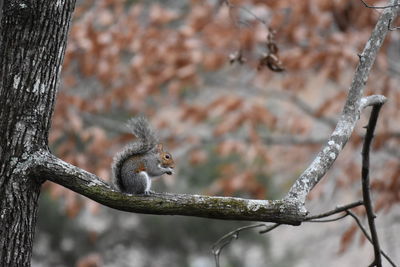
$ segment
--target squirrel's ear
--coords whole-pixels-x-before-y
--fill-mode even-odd
[[[157,151],[162,152],[163,150],[163,145],[161,144],[157,144]]]

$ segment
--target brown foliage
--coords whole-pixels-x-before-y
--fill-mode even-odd
[[[163,140],[170,140],[169,148],[191,147],[189,157],[184,156],[177,162],[188,160],[190,164],[204,163],[211,152],[205,150],[205,144],[212,144],[221,157],[233,154],[240,155],[240,163],[221,165],[222,174],[210,187],[210,192],[231,195],[240,191],[254,197],[265,198],[267,190],[255,179],[258,173],[268,174],[277,173],[285,177],[295,177],[309,161],[316,149],[316,145],[290,146],[275,146],[264,142],[264,136],[325,137],[331,129],[330,125],[321,126],[320,117],[335,118],[340,111],[360,52],[378,15],[377,11],[365,8],[356,1],[332,1],[328,0],[300,1],[285,0],[277,1],[238,0],[217,6],[201,1],[190,1],[184,9],[143,2],[130,5],[125,1],[103,0],[78,6],[74,18],[63,68],[63,87],[58,98],[50,138],[51,146],[61,158],[108,180],[111,157],[130,137],[115,132],[115,127],[107,126],[107,120],[121,121],[140,112],[148,115],[161,130]],[[389,71],[393,67],[385,54],[395,42],[390,40],[385,42],[367,86],[368,94],[383,93],[391,100],[385,106],[378,127],[374,148],[377,155],[385,154],[388,147],[395,150],[399,147],[400,128],[392,120],[399,117],[400,93],[397,87],[398,79]],[[381,160],[373,165],[372,189],[378,193],[376,208],[387,210],[400,200],[400,191],[398,158],[389,155],[389,160]],[[339,183],[343,188],[360,179],[360,163],[359,154],[363,131],[360,126],[352,137],[351,143],[335,165],[331,175],[340,176]],[[49,188],[55,197],[65,196],[69,216],[75,216],[82,206],[83,201],[77,201],[75,195],[52,184]],[[355,231],[353,225],[343,237],[342,249],[350,242]],[[290,100],[291,94],[303,100],[312,112],[308,114],[303,107]],[[84,117],[88,113],[102,118],[98,124]],[[287,102],[276,96],[283,92],[289,96]],[[240,9],[246,3],[247,10]]]

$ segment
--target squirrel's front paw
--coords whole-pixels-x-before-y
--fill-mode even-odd
[[[144,191],[144,195],[148,196],[155,193],[154,191],[150,190],[146,191]]]
[[[167,170],[164,172],[168,175],[172,175],[174,172],[173,168],[169,167],[165,169]]]

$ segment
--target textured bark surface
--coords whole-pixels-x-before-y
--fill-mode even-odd
[[[63,59],[69,22],[75,1],[3,1],[2,0],[0,30],[0,180],[0,266],[30,266],[33,237],[35,228],[37,208],[37,202],[40,191],[41,181],[34,179],[22,171],[19,166],[28,159],[31,154],[40,149],[47,149],[47,143],[50,121],[52,115],[60,70]]]
[[[180,215],[219,219],[230,220],[264,221],[295,225],[299,225],[304,219],[307,214],[303,210],[298,207],[296,202],[277,200],[259,200],[230,197],[223,197],[180,194],[156,193],[149,196],[124,194],[113,190],[108,184],[95,175],[80,169],[59,159],[53,155],[45,151],[38,151],[31,159],[21,166],[21,170],[34,176],[41,177],[64,186],[99,203],[115,209],[131,212],[150,214],[167,215]]]

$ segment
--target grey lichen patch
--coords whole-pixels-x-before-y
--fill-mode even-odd
[[[18,162],[18,158],[16,157],[11,157],[10,162],[10,166],[12,167],[16,166],[16,165]]]
[[[270,206],[268,201],[264,200],[248,200],[247,205],[247,209],[252,211],[256,211],[260,209],[261,208],[268,208]]]
[[[299,198],[292,197],[288,197],[284,199],[285,203],[283,206],[287,208],[290,207],[291,209],[295,209],[299,215],[304,217],[309,213],[306,208],[305,205],[305,201],[300,201]]]
[[[362,99],[361,97],[360,104],[360,109],[364,108],[367,104],[368,101],[367,98],[363,97]]]
[[[15,75],[14,78],[13,83],[13,87],[14,89],[18,89],[19,84],[21,79],[20,75]]]
[[[56,7],[62,7],[63,6],[63,2],[61,0],[57,0],[56,3]]]
[[[354,120],[344,119],[343,119],[339,121],[337,126],[332,134],[333,138],[335,136],[341,137],[348,138],[352,132],[354,128]]]
[[[1,210],[0,219],[4,219],[5,215],[7,211],[7,209],[3,209]]]
[[[301,176],[302,178],[303,176],[303,186],[308,188],[310,180],[317,176],[320,170],[322,163],[322,159],[320,155],[318,155],[310,165],[303,173]]]
[[[26,128],[25,123],[24,123],[21,121],[20,121],[16,123],[15,128],[16,132],[24,132]]]
[[[38,105],[36,109],[35,107],[35,113],[39,115],[44,113],[47,109],[47,108],[46,104],[42,103]]]
[[[194,199],[198,202],[196,203],[203,204],[206,202],[206,201],[204,197],[199,195],[193,195],[193,198],[196,198]]]
[[[371,48],[370,39],[366,44],[364,50],[369,50]]]
[[[40,79],[37,79],[34,84],[32,91],[33,93],[37,94],[41,93],[42,94],[45,92],[46,86],[43,82],[42,84]]]
[[[96,186],[101,185],[105,184],[100,181],[96,179],[94,179],[92,180],[88,183],[89,188],[90,187]]]
[[[360,111],[365,108],[372,105],[383,104],[387,101],[387,98],[385,96],[381,95],[370,95],[372,96],[363,97],[360,101]]]

